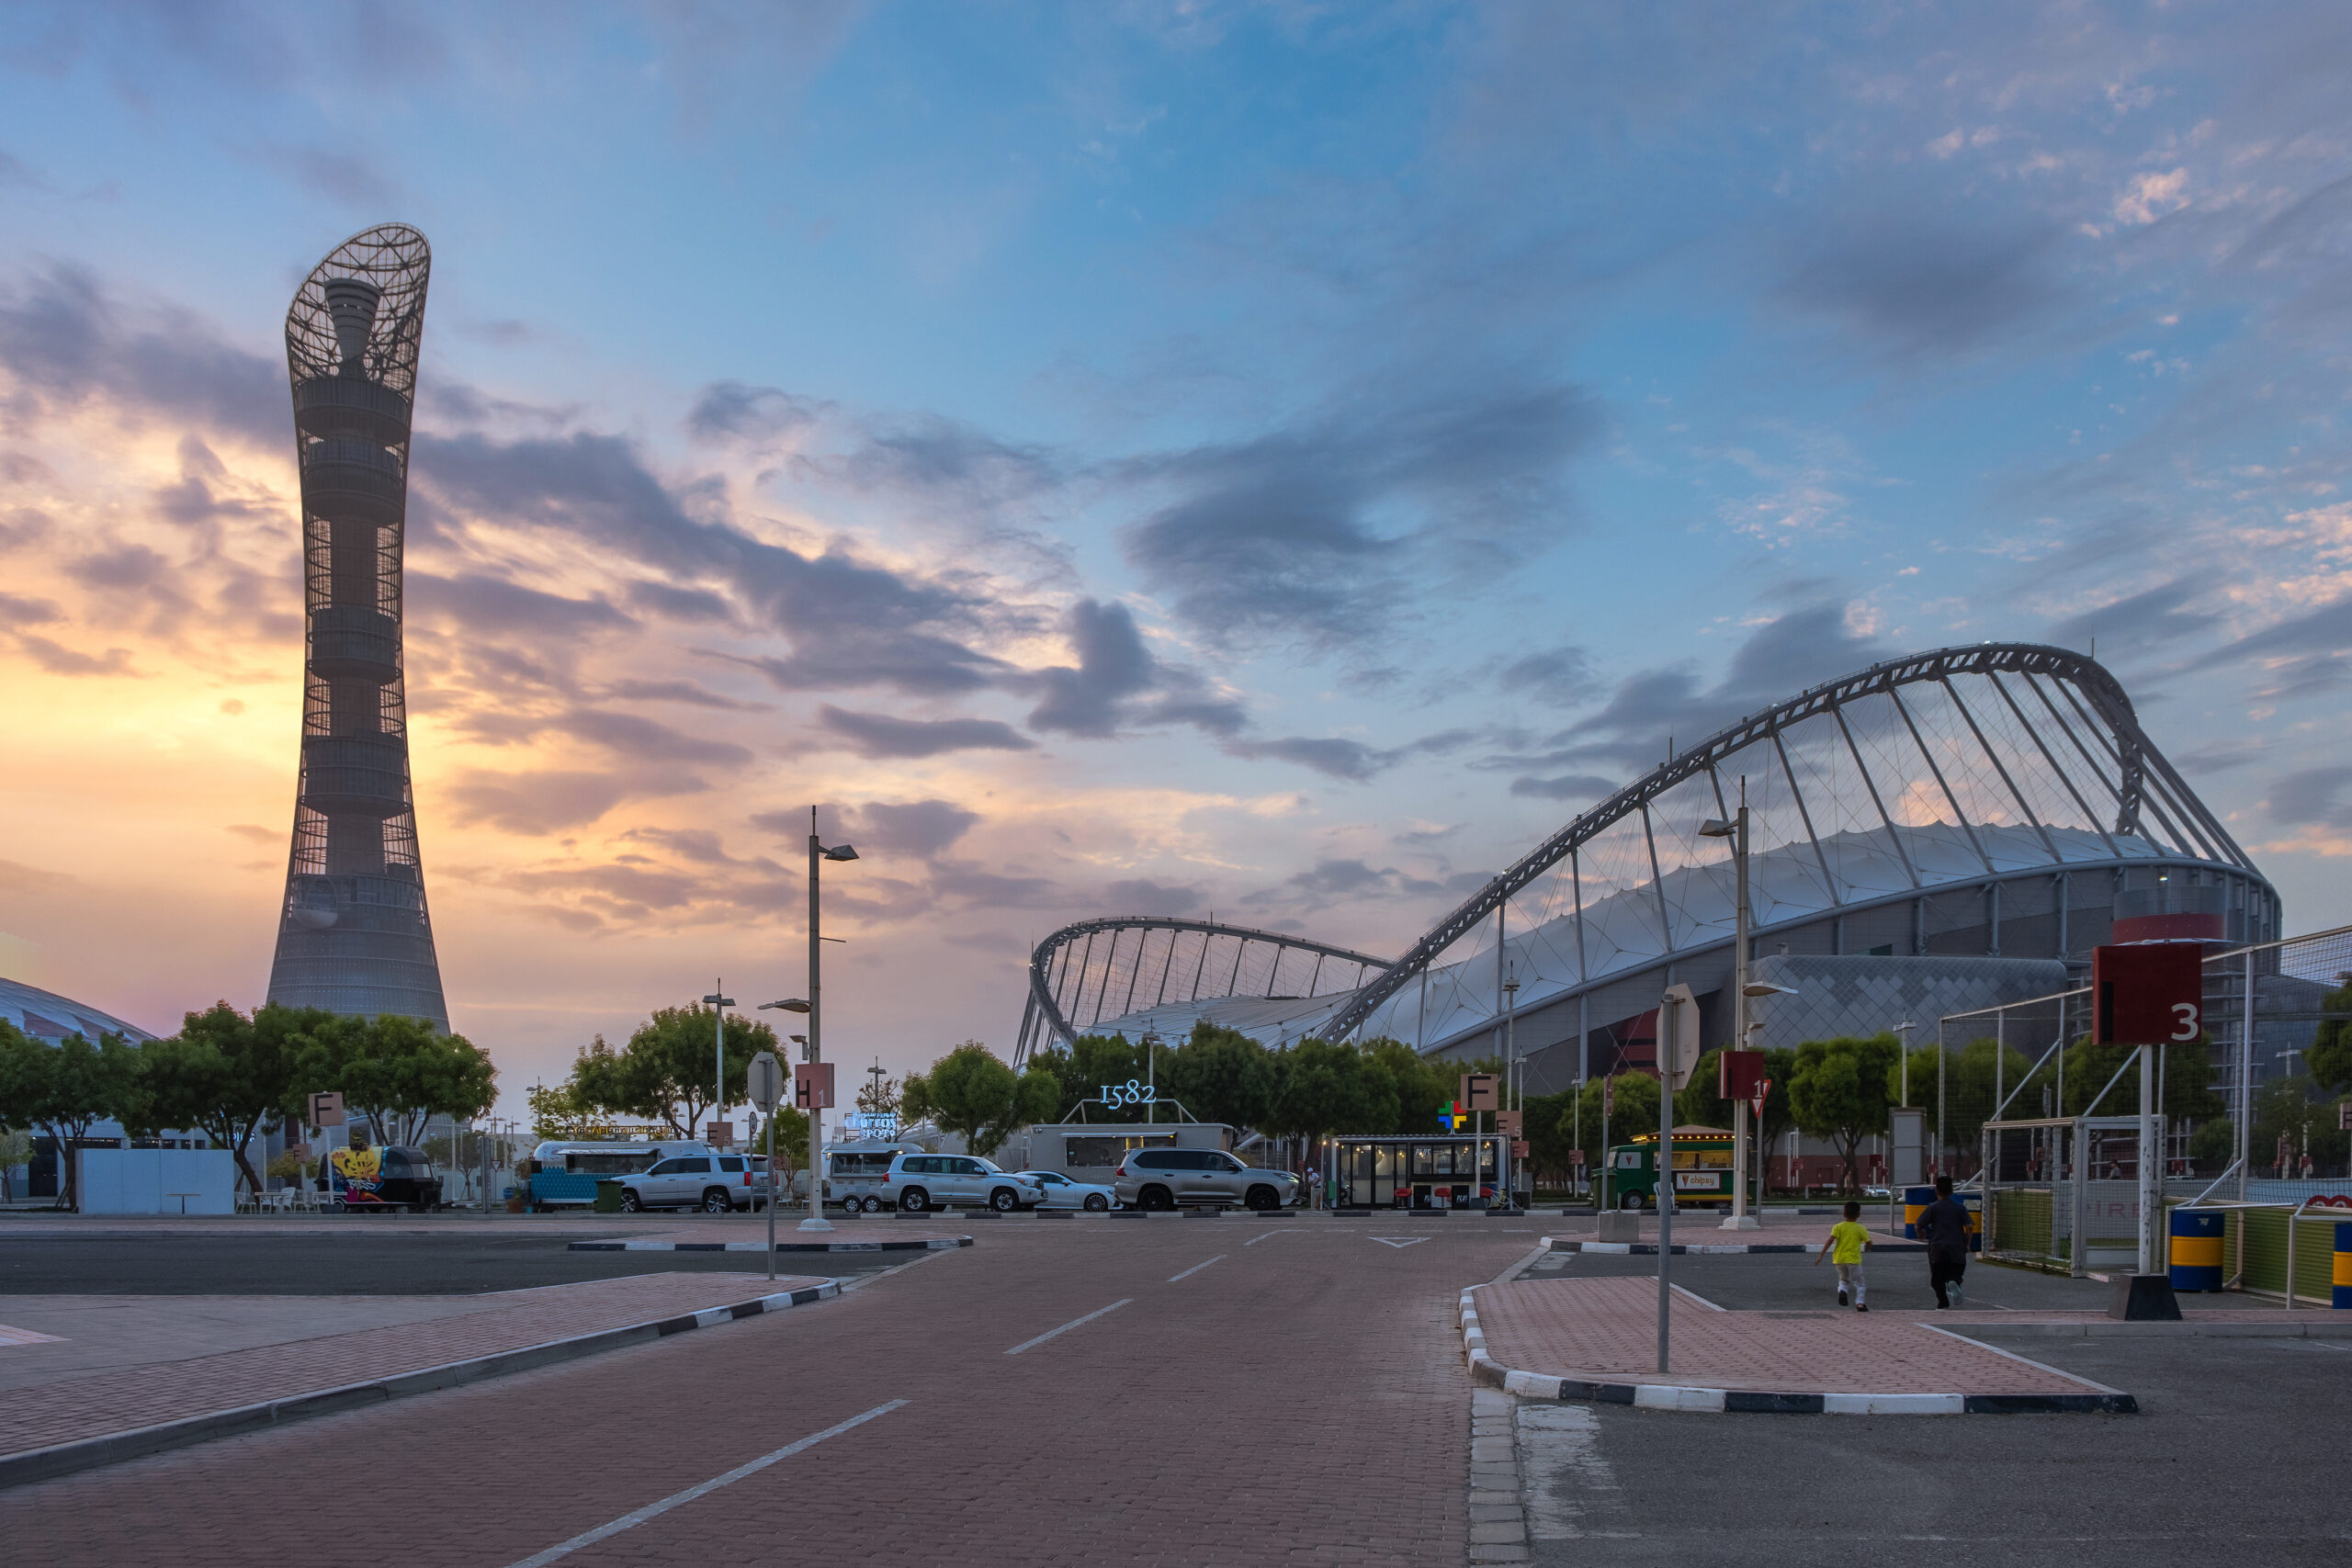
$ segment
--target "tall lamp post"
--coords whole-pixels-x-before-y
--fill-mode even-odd
[[[723,981],[715,982],[715,991],[702,998],[703,1003],[713,1007],[715,1026],[715,1092],[712,1103],[712,1121],[714,1132],[723,1112],[725,1100],[723,1029],[724,1009],[736,1005],[734,999],[723,996]]]
[[[860,858],[852,845],[824,846],[817,832],[817,807],[811,806],[808,841],[808,1025],[805,1058],[811,1065],[821,1063],[820,974],[821,936],[820,927],[820,873],[821,862],[848,863]],[[821,1135],[822,1104],[813,1084],[809,1108],[810,1170],[809,1213],[798,1228],[809,1231],[826,1231],[831,1228],[822,1216],[823,1162]]]
[[[1748,1045],[1748,974],[1750,905],[1748,884],[1749,819],[1743,776],[1740,788],[1740,804],[1731,819],[1706,819],[1698,829],[1702,836],[1731,839],[1736,877],[1736,956],[1734,976],[1735,1010],[1732,1048],[1745,1053]],[[1747,1180],[1748,1103],[1746,1092],[1735,1097],[1733,1208],[1720,1228],[1757,1229],[1760,1222],[1748,1212]]]
[[[1504,1101],[1509,1110],[1523,1111],[1523,1095],[1519,1088],[1520,1066],[1515,1045],[1515,997],[1520,986],[1513,968],[1502,987],[1505,993],[1505,1031],[1507,1070]],[[1518,1170],[1515,1161],[1501,1158],[1511,1140],[1498,1138],[1498,1175],[1507,1173],[1508,1179],[1504,1197],[1507,1207],[1517,1207]]]

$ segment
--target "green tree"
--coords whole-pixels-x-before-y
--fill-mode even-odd
[[[1579,1100],[1570,1102],[1562,1111],[1558,1130],[1563,1136],[1573,1137],[1579,1123],[1589,1168],[1598,1173],[1603,1167],[1607,1153],[1602,1142],[1604,1082],[1613,1082],[1613,1107],[1607,1118],[1608,1143],[1621,1145],[1645,1134],[1655,1137],[1659,1113],[1659,1079],[1648,1075],[1631,1071],[1615,1074],[1612,1078],[1589,1077]]]
[[[1573,1089],[1547,1096],[1528,1095],[1523,1101],[1523,1135],[1529,1146],[1527,1166],[1544,1185],[1564,1185],[1574,1166],[1572,1156],[1577,1147],[1576,1092]]]
[[[1262,1122],[1272,1102],[1277,1076],[1272,1054],[1251,1037],[1203,1021],[1198,1023],[1188,1041],[1159,1062],[1159,1085],[1162,1097],[1175,1099],[1198,1121],[1255,1128]]]
[[[96,1122],[112,1116],[132,1125],[144,1120],[145,1094],[139,1053],[118,1034],[105,1033],[96,1046],[77,1032],[51,1048],[0,1021],[0,1123],[42,1129],[57,1149],[61,1171],[59,1207],[72,1206],[73,1149]]]
[[[15,1169],[28,1163],[33,1152],[31,1138],[22,1130],[10,1129],[0,1133],[0,1201],[14,1202],[13,1178]]]
[[[138,1132],[151,1134],[169,1130],[201,1131],[213,1145],[229,1149],[250,1188],[258,1192],[263,1183],[248,1154],[254,1138],[267,1125],[304,1110],[303,1069],[320,1030],[334,1026],[334,1016],[323,1010],[267,1004],[247,1018],[223,1000],[202,1011],[186,1013],[180,1033],[145,1045],[141,1052],[144,1092]]]
[[[2322,997],[2321,1011],[2328,1015],[2318,1024],[2312,1045],[2304,1061],[2312,1077],[2329,1093],[2340,1093],[2352,1088],[2352,973],[2338,976],[2344,984]]]
[[[1394,1075],[1351,1044],[1306,1039],[1279,1053],[1277,1084],[1264,1130],[1276,1136],[1319,1137],[1332,1134],[1378,1131],[1394,1127],[1399,1120],[1400,1107]]]
[[[2277,1164],[2280,1138],[2284,1138],[2290,1152],[2290,1163],[2297,1166],[2306,1149],[2319,1167],[2331,1169],[2344,1163],[2348,1135],[2337,1129],[2337,1114],[2333,1104],[2314,1100],[2315,1079],[2301,1076],[2271,1078],[2255,1091],[2253,1110],[2253,1133],[2250,1150],[2252,1164],[2259,1169]]]
[[[1798,1127],[1806,1134],[1833,1144],[1844,1160],[1848,1194],[1860,1197],[1859,1147],[1862,1138],[1888,1130],[1888,1071],[1899,1062],[1900,1043],[1891,1032],[1869,1038],[1845,1037],[1803,1043],[1797,1048],[1790,1088],[1791,1106]]]
[[[1440,1119],[1455,1099],[1464,1064],[1424,1056],[1410,1046],[1388,1037],[1366,1042],[1361,1049],[1369,1067],[1385,1071],[1393,1086],[1397,1104],[1393,1122],[1385,1126],[1361,1129],[1407,1134],[1424,1134],[1440,1130]],[[1491,1071],[1500,1065],[1482,1062],[1466,1065],[1470,1071]]]
[[[938,1060],[923,1074],[909,1076],[901,1091],[901,1101],[910,1115],[928,1117],[944,1132],[962,1136],[969,1152],[984,1156],[999,1147],[1015,1126],[1025,1099],[1022,1078],[979,1042],[968,1040]],[[1049,1073],[1035,1075],[1036,1087],[1027,1091],[1031,1104],[1041,1104],[1047,1094],[1058,1091],[1058,1080]]]
[[[421,1020],[389,1014],[370,1018],[337,1017],[320,1022],[304,1033],[296,1077],[311,1088],[340,1089],[347,1111],[364,1119],[380,1143],[414,1145],[432,1116],[471,1117],[484,1113],[495,1100],[495,1070],[487,1054],[460,1035],[441,1033]]]
[[[804,1167],[808,1162],[809,1124],[807,1113],[788,1104],[780,1104],[774,1114],[775,1151],[778,1193],[789,1194],[789,1181],[792,1174]],[[752,1153],[765,1156],[769,1148],[764,1123],[757,1138],[748,1145]]]
[[[582,1105],[666,1124],[676,1137],[692,1137],[704,1114],[744,1100],[749,1061],[761,1051],[775,1051],[776,1036],[769,1025],[730,1013],[715,1032],[712,1009],[694,1005],[657,1010],[617,1053],[605,1045],[600,1035],[575,1061],[571,1079]],[[718,1097],[714,1032],[723,1037],[724,1099]]]

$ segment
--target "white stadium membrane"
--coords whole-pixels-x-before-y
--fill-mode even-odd
[[[1752,953],[1852,958],[1876,1010],[1849,1027],[1872,1032],[1899,1020],[1874,1016],[1914,990],[1920,1006],[1962,995],[1996,1002],[2084,960],[2120,919],[2182,913],[2215,917],[2233,943],[2279,935],[2279,902],[2267,880],[2142,730],[2123,689],[2102,666],[2069,649],[1987,643],[1909,656],[1826,683],[1726,728],[1584,812],[1493,879],[1393,961],[1284,934],[1192,920],[1134,916],[1080,921],[1036,946],[1016,1062],[1045,1043],[1095,1032],[1179,1038],[1203,1018],[1281,1046],[1303,1038],[1399,1038],[1427,1052],[1473,1056],[1498,1049],[1507,976],[1516,979],[1514,1036],[1538,1091],[1616,1066],[1648,1066],[1650,1015],[1665,985],[1687,981],[1700,996],[1705,1043],[1729,1036],[1735,879],[1725,841],[1700,835],[1701,822],[1732,814],[1744,784],[1751,816]],[[1824,1026],[1821,996],[1806,1018]]]

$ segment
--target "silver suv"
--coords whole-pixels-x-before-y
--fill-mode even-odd
[[[1248,1167],[1233,1156],[1217,1150],[1152,1148],[1127,1152],[1114,1173],[1114,1190],[1120,1202],[1143,1210],[1165,1210],[1186,1204],[1242,1204],[1252,1210],[1268,1211],[1287,1206],[1296,1200],[1299,1181],[1290,1173]]]
[[[748,1156],[699,1152],[662,1158],[643,1173],[618,1178],[621,1207],[625,1213],[664,1207],[698,1208],[714,1213],[763,1205],[762,1189],[764,1178]]]
[[[1001,1213],[1035,1208],[1044,1199],[1044,1187],[1032,1177],[1005,1172],[989,1160],[978,1156],[901,1153],[894,1156],[884,1179],[883,1194],[901,1211],[915,1213],[947,1205],[985,1206]]]

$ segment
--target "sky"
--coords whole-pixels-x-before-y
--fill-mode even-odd
[[[862,857],[825,874],[827,1055],[909,1071],[970,1037],[1011,1054],[1030,943],[1070,919],[1193,913],[1391,953],[1575,812],[1727,720],[1883,656],[1988,639],[2091,648],[2126,682],[2148,730],[2281,890],[2290,933],[2352,922],[2352,505],[2346,399],[2352,357],[2352,11],[2330,5],[1064,5],[291,6],[174,2],[0,10],[0,972],[168,1032],[189,1009],[262,1000],[286,871],[301,697],[300,523],[281,333],[294,287],[344,237],[379,220],[413,222],[434,246],[408,515],[407,672],[420,842],[453,1026],[493,1053],[508,1113],[585,1043],[723,983],[743,1001],[803,992],[808,810]]]

